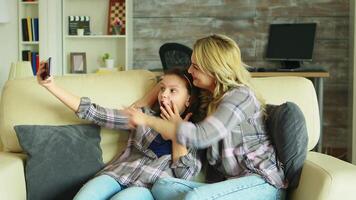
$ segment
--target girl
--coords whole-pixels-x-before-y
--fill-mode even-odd
[[[73,95],[62,89],[55,84],[52,76],[42,81],[41,74],[44,70],[44,63],[41,63],[37,78],[38,82],[78,115],[79,118],[85,119],[104,127],[127,130],[132,129],[127,146],[124,152],[116,157],[109,163],[91,180],[85,184],[77,194],[74,199],[79,200],[100,199],[153,199],[149,190],[155,181],[164,177],[175,177],[184,179],[188,179],[200,172],[201,164],[197,157],[197,152],[193,149],[188,149],[174,140],[164,140],[161,135],[149,127],[145,126],[138,126],[134,129],[128,125],[128,120],[124,110],[120,110],[104,108],[91,102],[89,98],[85,97],[80,98]],[[190,105],[193,103],[195,96],[191,80],[189,80],[190,74],[177,70],[173,70],[165,74],[159,85],[158,102],[161,108],[169,106],[171,111],[170,116],[177,122],[183,120],[180,116],[185,116],[184,120],[188,120],[191,115]],[[143,112],[148,115],[153,115],[158,116],[158,112],[148,108],[144,108],[137,112]],[[165,112],[160,114],[165,120]]]
[[[213,35],[197,40],[193,47],[193,53],[191,59],[191,64],[188,71],[193,77],[193,84],[204,91],[205,100],[202,105],[206,105],[207,116],[203,121],[196,123],[171,120],[167,121],[142,114],[132,109],[130,111],[130,123],[136,125],[146,125],[151,127],[168,139],[177,140],[179,144],[195,148],[206,148],[206,158],[210,167],[214,170],[219,181],[212,184],[206,184],[172,178],[163,178],[156,182],[152,189],[153,196],[158,200],[165,199],[252,199],[257,200],[282,199],[284,195],[284,190],[287,186],[281,164],[276,157],[275,150],[266,131],[264,123],[264,115],[265,105],[263,100],[253,89],[249,81],[251,76],[243,66],[239,48],[233,40],[223,35]],[[170,107],[166,107],[166,113],[171,113]]]

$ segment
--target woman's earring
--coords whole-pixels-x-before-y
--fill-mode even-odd
[[[185,103],[185,106],[188,107],[189,107],[190,103],[190,98],[188,98]]]

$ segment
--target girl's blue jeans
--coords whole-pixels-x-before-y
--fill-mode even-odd
[[[233,179],[211,184],[207,184],[190,181],[174,178],[167,178],[159,179],[154,185],[151,192],[156,200],[182,200],[180,199],[189,200],[281,200],[285,198],[285,190],[276,188],[268,183],[261,177],[253,175],[254,176],[249,176]]]
[[[85,184],[76,195],[74,198],[74,200],[119,200],[141,199],[144,200],[154,200],[152,195],[149,189],[142,187],[129,187],[127,188],[121,185],[113,178],[107,175],[101,175],[92,179]]]

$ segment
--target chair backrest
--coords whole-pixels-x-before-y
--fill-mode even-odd
[[[178,67],[189,67],[191,62],[192,49],[184,45],[177,43],[165,43],[160,47],[159,52],[160,57],[164,71],[171,68]]]

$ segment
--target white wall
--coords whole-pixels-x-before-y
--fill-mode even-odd
[[[11,63],[12,62],[16,62],[18,59],[18,29],[17,6],[17,1],[15,0],[6,0],[7,6],[9,10],[10,20],[8,23],[0,23],[0,90],[2,93],[2,89],[7,79]]]

